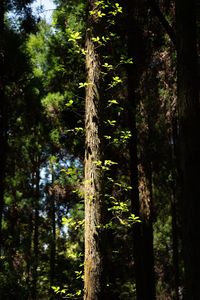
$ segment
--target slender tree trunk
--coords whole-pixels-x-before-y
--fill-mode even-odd
[[[128,57],[138,60],[135,64],[128,67],[128,89],[129,111],[129,125],[132,135],[130,142],[130,160],[131,174],[132,196],[132,211],[136,216],[140,216],[142,223],[135,224],[133,229],[134,257],[135,268],[136,286],[137,300],[155,300],[155,285],[154,266],[153,243],[153,232],[151,214],[151,207],[150,207],[152,199],[151,184],[151,172],[146,179],[146,174],[142,174],[143,178],[147,183],[145,192],[149,192],[148,199],[146,199],[146,195],[139,194],[138,153],[137,149],[138,141],[137,137],[136,114],[136,105],[137,107],[135,92],[140,75],[140,61],[142,61],[141,54],[143,50],[142,38],[138,23],[135,27],[134,17],[137,20],[140,3],[136,1],[127,1],[128,27],[127,35],[128,53]],[[144,203],[149,201],[148,205],[149,215],[144,210]]]
[[[180,239],[179,232],[179,222],[180,218],[178,218],[179,212],[180,210],[178,206],[180,198],[180,185],[178,176],[179,172],[179,161],[177,144],[178,140],[177,123],[177,118],[173,116],[172,120],[172,124],[170,142],[172,141],[171,150],[171,155],[172,165],[176,164],[176,168],[175,172],[172,176],[171,199],[171,205],[172,227],[172,237],[173,257],[174,279],[174,298],[175,300],[179,300],[180,298],[179,294],[180,280],[180,275],[179,266],[180,262],[179,253],[179,243]]]
[[[138,169],[137,146],[137,134],[135,118],[131,113],[130,126],[129,124],[132,133],[132,137],[130,143],[130,157],[131,175],[132,197],[132,211],[135,215],[140,217],[141,223],[135,224],[133,230],[134,256],[135,270],[136,286],[137,300],[152,300],[156,299],[155,290],[154,256],[153,245],[153,236],[152,213],[152,189],[151,170],[147,171],[146,169],[144,172],[144,167],[140,165],[140,181],[138,178]],[[132,93],[129,89],[129,98]],[[135,98],[131,98],[132,101]],[[140,194],[139,191],[139,186],[140,188]],[[132,110],[130,108],[129,112]]]
[[[54,284],[55,278],[55,264],[56,246],[56,230],[55,211],[55,198],[56,196],[59,197],[59,195],[56,195],[56,192],[53,187],[54,181],[54,174],[52,174],[52,192],[50,196],[51,204],[50,210],[51,228],[51,233],[50,252],[50,290],[51,292],[51,288]]]
[[[29,221],[28,228],[26,247],[25,252],[26,270],[26,283],[28,290],[29,298],[27,299],[31,299],[32,290],[31,289],[32,284],[31,271],[32,259],[33,255],[32,250],[31,244],[32,246],[33,225],[33,215],[32,208],[30,211],[28,210]]]
[[[200,190],[199,186],[200,180],[200,141],[199,137],[200,125],[200,113],[199,90],[199,86],[197,68],[197,48],[196,31],[195,0],[188,1],[184,0],[176,0],[177,37],[177,49],[178,103],[180,151],[180,158],[182,181],[182,219],[183,233],[184,255],[185,277],[185,299],[199,299],[200,265],[199,245],[200,235],[199,227],[200,213]]]
[[[35,204],[34,213],[34,224],[33,243],[33,248],[34,252],[33,257],[34,255],[33,268],[33,291],[32,296],[33,300],[39,299],[38,298],[37,288],[38,278],[38,271],[37,271],[39,260],[38,262],[39,250],[39,208],[40,190],[39,185],[40,179],[40,175],[39,166],[35,167],[37,168],[35,172],[35,193],[34,206]]]
[[[86,63],[87,81],[85,111],[85,258],[84,281],[84,300],[103,300],[102,279],[103,270],[102,237],[102,211],[104,194],[103,187],[103,176],[102,169],[97,166],[97,162],[102,162],[103,159],[101,129],[102,100],[100,90],[100,79],[101,75],[100,70],[100,56],[91,38],[100,34],[100,26],[98,18],[93,15],[89,15],[88,26],[86,37]],[[94,0],[89,0],[88,3],[89,7],[89,11],[93,11],[97,8]]]
[[[5,177],[6,155],[6,141],[7,137],[6,128],[7,121],[6,112],[6,107],[4,89],[4,76],[5,62],[4,64],[5,59],[4,54],[5,56],[4,49],[4,15],[5,13],[4,0],[0,1],[0,256],[1,254],[1,250],[3,241],[2,240],[2,222],[4,203],[4,199]]]
[[[173,258],[174,276],[174,285],[175,295],[174,299],[177,300],[179,300],[179,260],[178,241],[178,236],[177,217],[177,210],[176,195],[175,190],[173,187],[171,198],[171,203],[172,227],[172,233],[173,251]]]
[[[140,214],[139,192],[138,185],[138,168],[137,145],[137,138],[136,121],[135,114],[136,110],[134,106],[135,106],[135,96],[133,88],[132,81],[134,77],[128,72],[128,94],[130,107],[133,107],[129,111],[129,127],[131,131],[132,135],[129,145],[130,161],[131,180],[132,192],[131,199],[132,213],[139,217]],[[142,263],[141,258],[142,260],[141,253],[141,225],[142,224],[138,223],[134,225],[133,232],[133,244],[134,264],[136,284],[137,300],[142,299],[142,269],[141,267]],[[130,113],[132,110],[132,114]]]
[[[141,251],[142,259],[141,257],[142,269],[142,299],[155,299],[156,295],[155,294],[155,284],[154,261],[153,236],[153,207],[152,202],[153,204],[152,185],[152,174],[151,163],[149,160],[147,152],[145,156],[145,161],[143,161],[139,168],[140,174],[139,186],[140,194],[140,214],[142,223],[141,224]]]

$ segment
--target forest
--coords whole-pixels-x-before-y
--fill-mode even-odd
[[[200,113],[199,82],[200,70],[200,0],[55,0],[50,19],[44,18],[48,8],[33,0],[0,0],[0,300],[58,300],[62,299],[107,300],[200,300],[200,294],[200,174]],[[37,11],[33,9],[33,5],[38,5]]]

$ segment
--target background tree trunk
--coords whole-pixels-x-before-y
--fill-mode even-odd
[[[33,257],[34,255],[33,270],[33,291],[32,296],[33,300],[36,300],[38,296],[37,286],[38,280],[38,269],[37,271],[39,260],[39,215],[39,209],[40,189],[39,185],[40,179],[40,175],[39,166],[36,166],[36,170],[34,175],[36,175],[32,177],[35,179],[35,186],[34,209],[34,224],[33,243],[33,248],[34,252]]]
[[[180,158],[181,170],[182,192],[182,204],[181,202],[182,212],[183,240],[184,248],[185,282],[185,299],[199,299],[200,266],[199,246],[200,234],[199,228],[200,210],[200,191],[199,187],[200,177],[200,141],[199,137],[200,123],[200,114],[199,93],[197,67],[197,59],[196,18],[195,13],[196,9],[195,0],[189,1],[176,0],[176,7],[177,31],[177,60],[178,92],[179,136],[180,134]]]
[[[4,75],[5,61],[4,40],[4,16],[5,12],[4,1],[2,0],[0,4],[0,256],[1,254],[1,250],[3,241],[2,238],[2,222],[4,203],[4,195],[5,177],[6,155],[6,144],[7,136],[6,129],[7,125],[5,96],[4,91]]]
[[[175,300],[179,300],[179,255],[178,238],[178,234],[177,215],[177,201],[176,196],[175,189],[173,186],[172,190],[171,201],[171,206],[172,224],[172,233],[173,251],[173,257],[174,275],[174,286],[175,296]]]
[[[141,219],[142,223],[135,224],[133,229],[134,257],[135,268],[136,288],[137,298],[138,300],[155,299],[155,283],[154,266],[153,243],[152,210],[151,209],[152,202],[151,181],[151,171],[146,174],[147,170],[140,172],[140,177],[138,171],[138,146],[136,116],[137,101],[135,93],[136,88],[137,88],[141,73],[141,63],[143,60],[142,56],[143,50],[143,40],[142,33],[136,18],[140,19],[139,13],[142,5],[137,1],[127,1],[128,27],[127,35],[128,51],[128,56],[134,60],[136,64],[128,66],[128,88],[129,110],[129,125],[132,135],[130,143],[130,158],[131,174],[132,196],[132,212]],[[145,189],[144,193],[139,193],[139,185],[141,185],[142,181],[145,181]],[[146,156],[145,160],[149,160]]]
[[[146,156],[146,162],[143,161],[139,168],[140,178],[139,182],[140,200],[140,217],[142,222],[141,225],[141,251],[142,285],[142,299],[155,299],[155,284],[154,261],[153,236],[153,206],[152,183],[152,176],[151,163]]]
[[[50,292],[52,292],[52,291],[51,287],[54,285],[55,277],[55,267],[56,249],[56,218],[55,220],[56,214],[56,210],[55,201],[58,196],[59,198],[59,195],[54,188],[54,172],[52,169],[52,189],[50,197],[51,204],[50,209],[51,230],[50,245]],[[51,297],[53,300],[53,295]]]

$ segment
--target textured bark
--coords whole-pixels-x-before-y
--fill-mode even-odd
[[[5,11],[4,10],[4,1],[2,0],[0,3],[0,256],[1,254],[1,249],[3,241],[2,240],[2,222],[4,203],[4,194],[5,176],[5,172],[6,152],[6,107],[4,89],[4,70],[5,66],[4,59],[4,18]]]
[[[200,141],[199,137],[200,123],[199,82],[197,71],[197,48],[195,15],[196,7],[195,8],[196,0],[187,1],[183,0],[176,0],[176,7],[177,29],[177,65],[178,87],[178,103],[179,125],[180,155],[182,190],[182,204],[181,202],[182,212],[183,240],[184,252],[185,278],[185,299],[199,299],[200,264],[199,246],[200,234],[199,228],[200,210],[200,191],[199,187],[200,177],[199,173],[200,167]]]
[[[88,28],[86,36],[86,63],[87,81],[88,85],[86,89],[85,118],[85,258],[84,281],[84,300],[98,300],[102,299],[102,273],[103,269],[102,240],[101,235],[103,195],[103,176],[101,168],[97,167],[96,162],[102,162],[103,156],[102,151],[101,126],[101,102],[102,100],[100,94],[100,57],[97,49],[92,41],[92,37],[94,32],[97,34],[100,25],[94,16],[89,16]],[[95,6],[95,1],[89,0],[89,10],[94,10]]]

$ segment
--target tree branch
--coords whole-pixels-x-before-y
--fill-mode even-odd
[[[147,0],[147,1],[154,12],[158,18],[160,22],[166,31],[170,39],[176,48],[176,36],[174,31],[171,25],[170,25],[161,11],[158,4],[157,4],[155,0]]]

